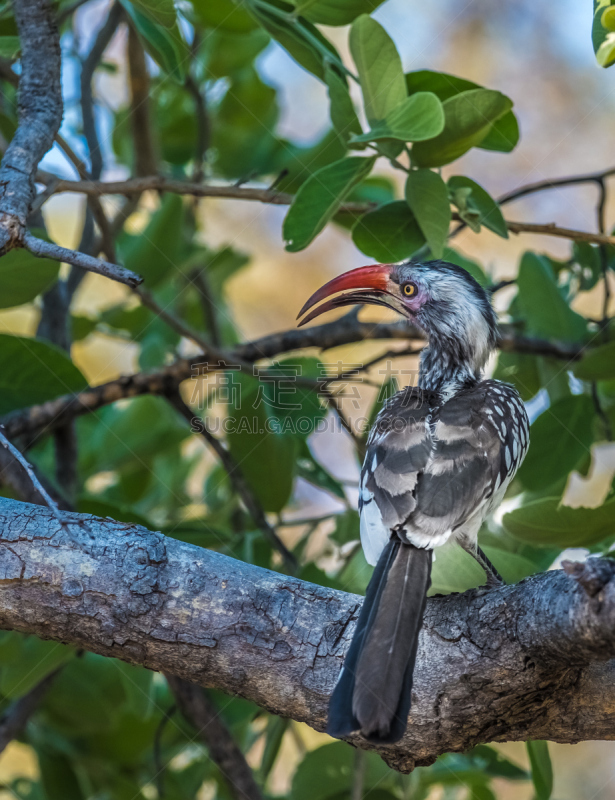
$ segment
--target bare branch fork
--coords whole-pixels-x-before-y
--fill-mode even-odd
[[[17,247],[25,247],[36,255],[64,261],[101,274],[132,286],[139,285],[141,277],[129,271],[86,255],[39,240],[26,230],[27,219],[35,196],[34,180],[39,161],[50,148],[59,129],[63,112],[60,76],[61,72],[61,59],[59,35],[51,3],[46,0],[16,0],[13,5],[20,39],[22,52],[18,99],[18,128],[0,163],[0,256]]]
[[[35,634],[183,678],[194,683],[243,696],[275,714],[301,721],[323,731],[329,695],[335,682],[360,608],[361,598],[282,575],[132,525],[68,513],[71,523],[87,519],[88,531],[75,523],[64,529],[48,508],[0,499],[0,627]],[[403,772],[432,762],[440,753],[466,750],[480,742],[537,739],[565,742],[615,738],[615,605],[615,564],[609,560],[591,559],[585,564],[539,574],[515,585],[492,590],[482,589],[428,600],[415,677],[416,695],[407,734],[399,744],[378,750],[389,765]],[[361,748],[374,747],[355,737],[351,742]]]

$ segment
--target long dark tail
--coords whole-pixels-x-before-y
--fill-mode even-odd
[[[339,679],[330,701],[327,731],[333,737],[342,738],[357,730],[369,741],[385,744],[397,741],[404,735],[411,703],[412,680],[420,631],[430,582],[432,551],[404,544],[398,538],[392,538],[382,553],[369,584],[353,638]]]

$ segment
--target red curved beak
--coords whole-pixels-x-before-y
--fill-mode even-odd
[[[313,294],[304,305],[297,316],[299,318],[319,302],[337,293],[347,290],[356,290],[330,299],[309,313],[298,325],[302,326],[324,312],[342,306],[364,303],[389,306],[381,297],[388,294],[389,278],[394,265],[382,264],[376,264],[351,270],[333,279],[324,285]]]

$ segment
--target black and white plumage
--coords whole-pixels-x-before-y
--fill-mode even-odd
[[[477,545],[477,534],[485,517],[497,507],[529,447],[529,421],[523,404],[515,388],[494,380],[482,380],[482,369],[497,340],[496,320],[487,294],[465,270],[447,262],[409,263],[397,265],[377,265],[352,271],[328,283],[309,300],[303,311],[344,288],[356,290],[328,300],[309,314],[305,321],[332,307],[354,303],[370,303],[392,307],[424,329],[430,342],[421,355],[418,386],[402,390],[384,405],[369,436],[360,487],[361,540],[367,561],[376,567],[338,683],[331,700],[328,731],[339,738],[359,729],[366,738],[382,743],[397,741],[404,733],[410,706],[413,671],[431,569],[433,549],[453,538],[472,554],[494,575],[498,575]]]
[[[451,537],[474,541],[484,518],[498,506],[529,445],[529,425],[524,406],[514,388],[493,380],[485,380],[463,388],[444,401],[439,393],[410,387],[393,396],[379,414],[368,440],[366,456],[361,475],[359,507],[361,516],[361,540],[368,563],[375,565],[393,530],[404,541],[421,548],[433,548],[445,543]]]

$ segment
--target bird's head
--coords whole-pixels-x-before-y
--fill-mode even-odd
[[[303,325],[326,311],[346,305],[369,304],[384,306],[395,310],[425,331],[431,344],[460,362],[465,362],[474,369],[480,370],[497,341],[497,322],[487,293],[465,269],[445,261],[432,261],[421,263],[411,261],[398,264],[378,264],[351,270],[330,281],[315,292],[302,308],[299,317],[309,312],[299,324]]]

